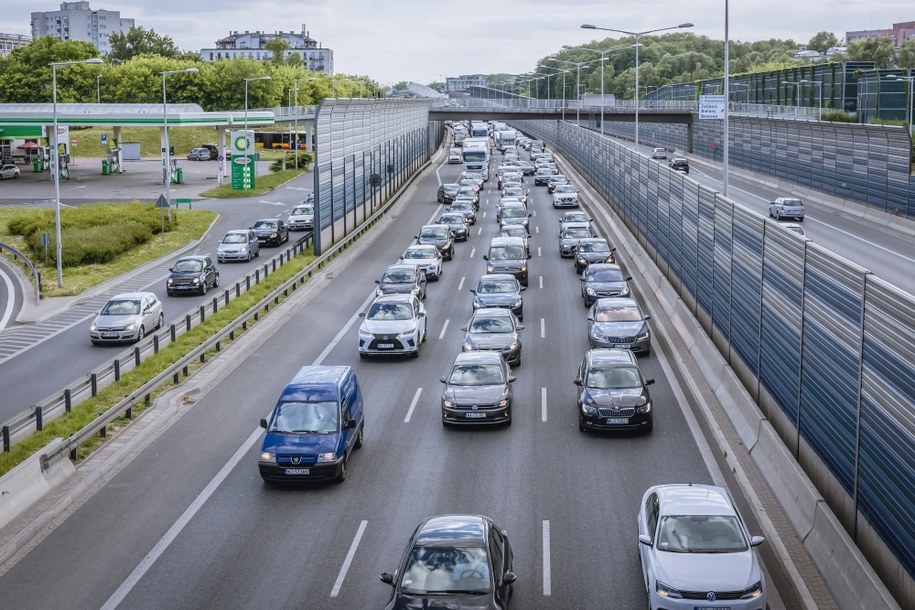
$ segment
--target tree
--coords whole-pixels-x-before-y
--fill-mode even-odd
[[[910,39],[905,41],[900,47],[897,58],[899,68],[910,69],[915,68],[915,40]]]
[[[177,57],[181,52],[170,37],[156,34],[154,30],[147,30],[142,27],[132,26],[126,34],[117,32],[110,35],[109,40],[111,50],[108,55],[109,59],[115,61],[126,61],[138,55],[149,54],[159,55],[165,57]]]
[[[806,47],[811,50],[815,50],[821,53],[825,53],[829,49],[838,46],[838,38],[834,33],[822,31],[812,37]]]
[[[98,51],[91,43],[83,41],[64,41],[52,36],[44,36],[35,39],[31,44],[13,51],[6,58],[0,58],[0,102],[15,103],[52,102],[52,75],[51,62],[80,61],[98,56]],[[57,71],[57,97],[59,102],[95,101],[96,76],[100,66],[86,65],[76,65]]]
[[[285,51],[290,50],[290,45],[288,41],[278,36],[268,40],[264,45],[264,48],[272,52],[272,56],[271,60],[273,63],[278,65],[284,63],[285,55]]]
[[[895,48],[892,41],[886,38],[873,38],[854,42],[848,45],[848,58],[854,61],[874,61],[876,69],[886,69],[894,67],[895,63]]]

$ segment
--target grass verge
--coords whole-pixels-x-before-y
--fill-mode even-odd
[[[258,176],[256,180],[256,188],[245,190],[233,190],[231,182],[212,188],[201,193],[201,196],[215,198],[241,198],[245,197],[258,196],[272,190],[283,183],[296,177],[301,174],[306,173],[307,169],[301,168],[299,170],[289,169],[262,176]]]
[[[314,259],[313,251],[306,251],[282,267],[223,308],[161,350],[121,377],[120,381],[106,387],[94,397],[78,405],[69,413],[46,423],[43,429],[14,444],[9,453],[0,453],[0,476],[6,473],[56,438],[66,438],[83,428],[126,396],[169,367],[257,303],[278,286],[292,277]],[[92,441],[85,444],[78,450],[78,459],[82,459],[105,442],[107,438],[97,437]],[[113,422],[108,428],[109,438],[112,433],[129,424],[130,420],[123,416]],[[150,394],[150,403],[160,394],[175,386],[173,380],[162,385]],[[258,324],[252,316],[247,319],[247,331],[238,330],[235,334],[235,340]],[[143,412],[148,404],[140,402],[133,409],[134,417]],[[202,365],[198,359],[188,367],[189,375]],[[206,354],[207,360],[217,353],[214,349]],[[231,341],[227,338],[221,346],[224,350]]]

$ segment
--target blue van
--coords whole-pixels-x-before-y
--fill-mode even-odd
[[[260,424],[266,431],[258,462],[260,473],[265,482],[303,480],[329,480],[344,481],[347,473],[347,461],[352,450],[362,446],[364,438],[364,418],[362,394],[354,372],[350,366],[304,366],[282,391],[276,405],[268,418],[260,420]]]

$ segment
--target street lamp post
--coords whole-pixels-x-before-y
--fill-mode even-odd
[[[270,76],[264,75],[266,76],[252,77],[248,77],[244,78],[245,89],[244,110],[244,129],[246,140],[248,136],[248,86],[250,81],[271,80]],[[253,136],[250,142],[247,142],[249,148],[253,146]]]
[[[818,121],[822,121],[822,81],[813,81],[804,79],[798,82],[800,83],[814,85],[818,86]]]
[[[100,104],[100,75],[97,75],[96,80],[97,78],[97,104]]]
[[[51,169],[54,181],[55,193],[55,229],[57,286],[62,289],[62,259],[61,226],[60,214],[61,210],[59,173],[60,169],[58,135],[58,124],[56,92],[56,71],[58,67],[62,67],[80,64],[100,64],[104,62],[101,58],[91,58],[86,60],[51,63],[52,73],[52,101],[53,123],[53,140],[51,152]]]
[[[799,82],[789,81],[781,81],[782,85],[789,85],[794,86],[796,95],[796,118],[799,118],[799,110],[800,104],[799,93],[800,91]]]
[[[634,120],[635,142],[636,149],[639,145],[639,42],[640,37],[648,34],[668,30],[693,27],[693,23],[683,23],[678,25],[638,32],[635,32],[597,26],[592,24],[582,24],[580,28],[615,32],[624,34],[635,37],[635,101]]]
[[[889,82],[902,82],[904,81],[908,83],[908,95],[906,99],[906,120],[908,128],[911,134],[913,127],[913,120],[915,116],[912,109],[913,105],[913,86],[915,86],[915,76],[886,75],[884,78]]]
[[[588,47],[572,47],[568,45],[564,45],[563,48],[579,48],[583,50],[598,54],[600,55],[601,67],[601,90],[600,94],[601,104],[601,116],[600,120],[601,126],[600,131],[601,135],[604,135],[604,107],[605,103],[604,94],[604,68],[607,54],[614,51],[629,48],[631,46],[623,46],[602,50],[592,49]]]
[[[580,67],[592,62],[577,62],[559,59],[557,58],[549,58],[550,60],[575,66],[577,71],[576,82],[577,101],[576,114],[576,123],[580,123],[580,108],[581,104],[580,97]],[[575,48],[570,46],[566,45],[562,48]],[[563,94],[565,97],[565,85],[563,85]]]
[[[170,160],[170,149],[168,129],[167,107],[166,86],[166,77],[173,74],[180,73],[197,73],[199,69],[191,67],[179,70],[161,71],[162,78],[163,114],[164,136],[164,167],[165,195],[166,201],[169,206],[169,220],[171,217],[170,190],[171,175]]]

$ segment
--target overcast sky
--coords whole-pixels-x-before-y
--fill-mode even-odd
[[[580,29],[582,22],[635,32],[693,22],[692,33],[723,40],[725,0],[460,0],[453,2],[438,0],[216,0],[91,0],[91,9],[119,10],[123,18],[134,18],[136,25],[171,37],[180,49],[197,51],[215,46],[215,41],[233,30],[270,32],[308,29],[312,38],[333,51],[336,74],[366,75],[382,84],[408,80],[426,83],[461,74],[484,73],[521,73],[533,70],[537,60],[568,45],[576,45],[618,34]],[[730,0],[730,40],[791,39],[802,45],[819,31],[830,31],[843,40],[847,31],[890,28],[893,23],[915,20],[915,4],[910,0],[819,0],[811,3],[792,0]],[[29,2],[6,0],[0,15],[0,32],[30,35],[30,11],[58,11],[61,2],[42,0]]]

